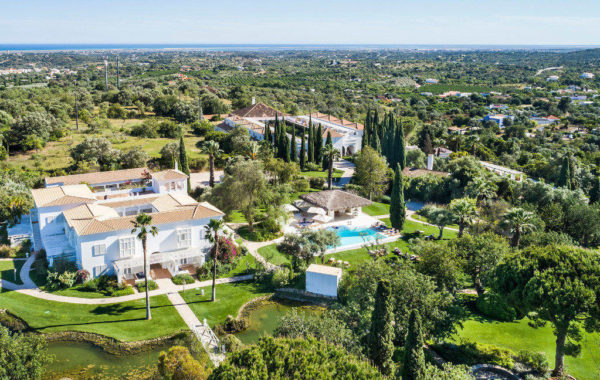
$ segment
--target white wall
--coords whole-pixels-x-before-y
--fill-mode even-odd
[[[113,260],[121,259],[120,252],[120,246],[119,239],[127,237],[135,237],[135,234],[131,234],[131,230],[124,230],[91,235],[79,236],[80,242],[77,247],[77,255],[82,269],[85,269],[93,275],[93,268],[97,266],[106,265],[110,271]],[[212,244],[204,238],[204,226],[209,223],[209,219],[201,219],[175,223],[163,224],[157,225],[159,231],[157,235],[148,237],[148,245],[147,250],[149,255],[155,252],[166,252],[179,250],[177,235],[177,229],[191,227],[191,240],[190,247],[201,248],[208,248]],[[106,254],[101,256],[93,256],[93,246],[99,244],[105,244],[106,248]],[[143,250],[141,242],[138,238],[134,239],[135,248],[134,257],[143,258]]]
[[[333,275],[312,272],[306,271],[306,291],[313,293],[318,294],[334,297],[337,297],[338,284],[340,280],[341,276],[340,277]]]

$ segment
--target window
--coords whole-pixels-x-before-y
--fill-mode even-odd
[[[105,270],[107,266],[105,265],[101,265],[99,266],[95,266],[93,269],[93,273],[94,277],[97,277],[101,275]]]
[[[106,254],[106,245],[104,244],[97,244],[99,245],[94,245],[92,248],[92,252],[93,256],[101,256]]]
[[[180,259],[180,264],[183,265],[188,264],[188,258],[184,258]]]
[[[119,240],[120,257],[126,257],[133,256],[133,255],[135,251],[135,242],[134,237],[126,237],[128,238],[123,238],[119,239]]]
[[[132,271],[132,268],[130,267],[126,268],[123,271],[124,274],[127,275],[131,275]]]
[[[186,229],[181,229],[177,230],[178,246],[178,248],[186,248],[190,247],[191,241],[191,229],[189,228],[184,228]]]

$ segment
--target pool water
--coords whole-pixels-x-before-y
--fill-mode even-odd
[[[376,238],[383,239],[387,237],[376,230],[368,227],[354,227],[340,226],[336,228],[330,227],[327,229],[334,231],[340,238],[341,246],[347,246],[352,245],[363,244],[367,242],[375,242]]]

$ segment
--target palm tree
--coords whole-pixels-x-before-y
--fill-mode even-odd
[[[148,289],[147,258],[147,243],[148,233],[152,236],[157,235],[158,231],[157,227],[151,225],[152,221],[152,216],[145,213],[140,213],[142,214],[137,215],[136,219],[131,222],[134,227],[131,232],[133,234],[139,230],[137,236],[142,242],[144,261],[144,277],[145,281],[146,303],[146,319],[149,320],[151,319],[151,313],[150,306]]]
[[[210,241],[214,243],[213,264],[213,271],[212,294],[211,300],[213,303],[216,299],[216,278],[217,258],[219,251],[219,231],[223,228],[224,224],[223,220],[219,219],[211,219],[208,225],[205,226],[205,237]]]
[[[476,200],[473,198],[461,198],[452,200],[449,206],[450,211],[454,214],[458,220],[459,228],[458,238],[462,237],[465,227],[471,223],[477,213]]]
[[[11,225],[17,224],[21,222],[21,218],[23,214],[27,211],[26,202],[24,198],[20,195],[16,195],[10,199],[9,208],[9,221]]]
[[[333,146],[328,144],[322,148],[322,155],[327,156],[328,158],[328,189],[331,191],[332,187],[333,163],[334,159],[337,159],[341,157],[339,150],[335,149]]]
[[[477,177],[469,182],[465,188],[465,192],[469,197],[476,198],[477,201],[477,205],[480,205],[483,200],[490,199],[496,195],[498,188],[496,184],[490,180],[486,178],[481,177]]]
[[[219,155],[222,151],[220,150],[219,143],[211,140],[204,143],[201,149],[201,151],[209,156],[209,171],[210,169],[209,186],[214,188],[214,163],[215,157]]]
[[[511,241],[511,246],[515,247],[519,246],[521,234],[534,230],[537,227],[532,223],[535,217],[534,213],[523,209],[523,208],[515,207],[517,208],[511,208],[504,216],[504,221],[510,228],[513,235]]]
[[[248,157],[254,160],[258,157],[259,149],[260,151],[258,143],[255,141],[251,141],[248,147],[247,151]]]

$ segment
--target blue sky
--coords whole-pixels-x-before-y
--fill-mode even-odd
[[[390,44],[573,44],[579,45],[600,44],[600,0],[507,0],[501,1],[475,0],[345,0],[253,0],[187,0],[0,0],[0,43],[217,43],[301,43]]]

